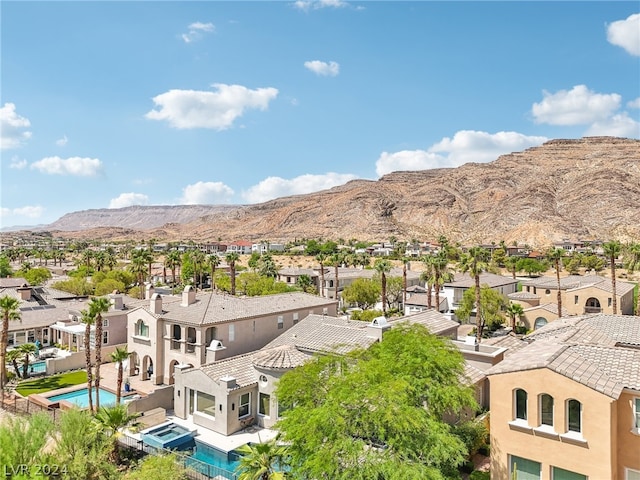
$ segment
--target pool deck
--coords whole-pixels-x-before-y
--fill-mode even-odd
[[[127,432],[127,435],[137,440],[141,440],[141,435],[151,430],[173,423],[184,427],[191,431],[195,429],[197,432],[195,438],[219,450],[228,452],[248,443],[262,443],[270,440],[276,437],[278,431],[254,426],[250,427],[229,436],[223,435],[204,428],[168,413],[166,422],[135,433]]]

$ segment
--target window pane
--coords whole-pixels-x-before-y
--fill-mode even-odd
[[[568,430],[575,432],[581,432],[581,403],[576,400],[569,400],[568,405]]]
[[[640,398],[636,398],[635,401],[635,428],[640,428]]]
[[[262,415],[269,416],[270,414],[270,395],[265,394],[260,392],[259,397],[259,413]]]
[[[197,408],[196,406],[197,411],[213,416],[215,416],[215,396],[210,395],[202,392],[197,392]]]
[[[553,475],[553,480],[587,480],[587,476],[566,470],[556,467],[552,467]]]
[[[628,469],[626,471],[626,479],[624,480],[640,480],[640,471],[636,470]]]
[[[541,477],[541,463],[519,457],[511,456],[510,459],[510,474],[513,475],[515,471],[517,480],[539,480]]]
[[[553,397],[544,393],[541,397],[541,424],[546,425],[553,426]]]
[[[241,395],[238,415],[241,417],[248,415],[249,413],[250,394],[248,393],[244,393],[246,394]]]
[[[516,418],[526,420],[527,418],[527,392],[523,390],[519,389],[516,392]]]

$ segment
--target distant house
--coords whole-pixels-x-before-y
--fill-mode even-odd
[[[277,280],[285,283],[289,285],[293,286],[297,284],[299,278],[304,275],[308,276],[311,280],[312,284],[319,290],[319,282],[320,275],[317,270],[306,268],[301,268],[287,267],[279,270]],[[325,268],[325,273],[329,270]]]
[[[262,254],[269,252],[284,252],[285,248],[284,244],[276,243],[262,242],[260,243],[254,243],[251,247],[252,253],[255,252]]]
[[[447,309],[455,313],[462,301],[465,292],[475,286],[475,278],[465,273],[456,273],[453,281],[444,284],[442,294],[447,300]],[[517,291],[518,280],[512,278],[484,272],[480,276],[480,286],[486,286],[505,296]],[[471,324],[475,322],[475,320],[470,319]]]
[[[238,241],[227,244],[226,253],[235,253],[239,255],[250,255],[252,252],[253,243],[246,241]]]

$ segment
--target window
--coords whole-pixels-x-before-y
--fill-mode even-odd
[[[636,433],[640,434],[640,398],[635,398],[633,401],[633,411],[634,415],[633,424],[633,429],[634,433]]]
[[[556,467],[552,467],[552,480],[587,480],[588,476],[566,470]]]
[[[148,337],[149,335],[149,329],[148,325],[146,325],[142,319],[140,319],[136,322],[135,329],[135,335],[143,337]]]
[[[509,456],[509,468],[510,478],[516,478],[519,480],[539,480],[541,477],[541,463],[515,456]]]
[[[293,323],[294,325],[298,323],[299,319],[299,315],[297,311],[296,313],[293,313]]]
[[[323,309],[323,315],[327,315],[328,313],[328,309],[329,308],[325,307]]]
[[[230,324],[229,327],[228,336],[229,334],[229,342],[233,342],[235,339],[235,326],[234,324]]]
[[[625,480],[640,480],[640,470],[635,470],[627,468],[625,470]]]
[[[581,403],[574,399],[572,399],[567,402],[567,431],[581,433]]]
[[[290,410],[291,406],[291,405],[286,404],[279,401],[278,401],[277,405],[278,411],[278,417],[281,418],[283,414],[284,413],[289,410]]]
[[[550,289],[546,289],[545,292],[546,295],[550,295],[551,292]]]
[[[579,302],[579,297],[578,295],[574,295],[574,304],[578,304]]]
[[[611,307],[612,305],[612,299],[610,296],[608,299],[608,307]]]
[[[176,324],[172,325],[172,332],[171,349],[175,350],[179,350],[180,348],[180,343],[182,330],[180,325]]]
[[[527,391],[520,389],[515,390],[515,403],[516,407],[515,418],[522,420],[527,420]]]
[[[102,337],[102,343],[103,345],[107,345],[108,343],[108,336],[109,332],[108,331],[104,331]]]
[[[27,342],[30,343],[34,343],[35,341],[35,331],[33,330],[28,330],[27,333]]]
[[[239,418],[249,415],[250,411],[250,393],[245,393],[241,395],[239,405],[238,414]]]
[[[284,327],[284,321],[283,316],[278,316],[277,323],[277,328],[279,329],[283,329]]]
[[[259,397],[259,415],[263,415],[268,417],[270,414],[270,395],[265,394],[260,392]]]
[[[540,397],[540,411],[541,425],[553,426],[553,411],[554,401],[553,397],[547,394],[542,394]]]
[[[109,325],[109,320],[107,319],[102,319],[102,323],[103,327],[108,327]]]
[[[198,412],[206,414],[215,417],[215,407],[216,403],[215,396],[207,394],[203,392],[197,392],[196,401],[196,409]]]

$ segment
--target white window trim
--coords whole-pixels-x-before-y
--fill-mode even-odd
[[[633,397],[632,402],[632,424],[631,433],[635,435],[640,435],[640,420],[637,420],[640,413],[639,406],[640,408],[640,397]]]
[[[513,420],[508,423],[520,426],[529,426],[528,422],[529,414],[529,395],[527,391],[521,388],[517,388],[513,390],[512,396],[513,408],[512,416]],[[526,395],[525,406],[525,413],[526,419],[517,418],[517,391],[521,390],[524,391]]]
[[[550,429],[555,433],[555,428],[556,418],[555,411],[556,403],[555,398],[551,395],[547,393],[543,393],[538,396],[538,407],[539,421],[539,425],[536,429],[543,431]],[[545,395],[551,397],[552,401],[552,410],[551,414],[552,418],[552,424],[550,425],[546,424],[542,424],[542,419],[543,415],[542,408],[542,397]],[[546,426],[548,428],[542,428]]]
[[[582,402],[574,398],[570,398],[565,401],[565,423],[566,421],[565,429],[566,433],[561,436],[569,438],[582,438],[582,434],[583,406]],[[580,406],[580,431],[576,432],[576,431],[569,430],[569,401],[575,401],[579,402]]]
[[[637,470],[629,468],[625,468],[625,480],[631,480],[629,474],[631,473],[636,474],[640,476],[640,470]]]
[[[243,392],[238,398],[238,418],[240,419],[249,417],[251,414],[251,392]],[[249,406],[248,407],[248,413],[244,415],[240,416],[240,409],[245,405]],[[248,401],[246,404],[242,404],[241,402],[244,395],[248,395]]]

